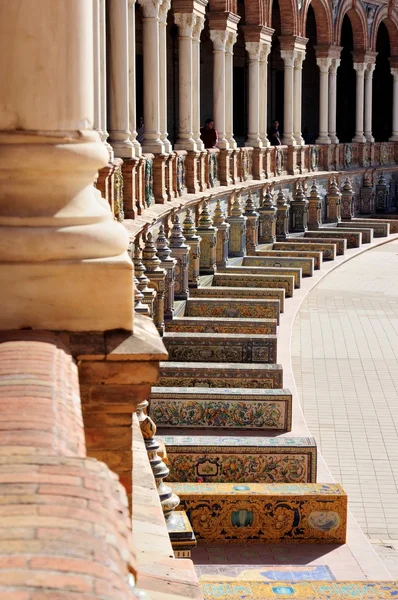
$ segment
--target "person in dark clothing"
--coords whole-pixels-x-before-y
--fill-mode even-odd
[[[207,148],[216,148],[218,141],[218,134],[214,127],[214,122],[212,118],[208,118],[205,122],[205,126],[200,129],[200,135],[206,149]]]
[[[270,135],[269,137],[271,145],[275,146],[277,145],[281,145],[281,142],[279,128],[279,122],[275,119],[272,124],[272,126],[270,130]]]

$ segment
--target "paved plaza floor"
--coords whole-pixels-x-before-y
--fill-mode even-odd
[[[398,241],[396,240],[362,253],[327,275],[309,294],[301,306],[293,326],[291,354],[294,375],[307,426],[317,441],[320,450],[335,480],[341,482],[348,494],[351,511],[363,530],[371,539],[393,577],[398,577]]]

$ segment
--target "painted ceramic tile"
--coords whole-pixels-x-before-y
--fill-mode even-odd
[[[230,582],[235,580],[239,582],[246,581],[256,582],[275,581],[292,581],[296,582],[303,581],[334,581],[335,579],[329,567],[325,565],[319,565],[291,566],[283,565],[261,566],[254,566],[243,565],[219,567],[211,565],[206,566],[195,567],[199,577],[203,580],[207,582],[213,581]]]
[[[200,297],[211,298],[240,298],[263,299],[278,299],[280,303],[280,312],[284,311],[285,289],[255,287],[251,288],[245,287],[236,287],[212,286],[210,287],[201,287],[191,290],[190,297],[191,299]]]
[[[213,363],[210,369],[208,363],[162,362],[160,362],[160,375],[159,386],[213,388],[247,388],[274,389],[283,387],[283,370],[281,365],[273,364],[241,364]]]
[[[267,257],[280,257],[282,258],[291,256],[292,257],[308,257],[314,259],[314,269],[320,269],[323,259],[323,253],[316,251],[287,251],[267,250],[269,251],[264,250],[262,251],[256,251],[256,256]]]
[[[353,230],[354,233],[357,229],[362,235],[362,243],[369,243],[373,241],[373,229],[368,228],[364,225],[360,225],[358,224],[351,226],[351,221],[348,223],[342,223],[338,224],[337,228],[333,228],[332,231],[337,232],[344,231],[349,230],[347,231]]]
[[[257,267],[228,266],[224,268],[220,268],[218,272],[222,274],[225,273],[235,273],[247,275],[253,274],[254,275],[289,275],[294,277],[295,285],[296,288],[300,288],[301,284],[302,271],[301,268]]]
[[[293,296],[294,288],[294,276],[272,275],[260,275],[232,273],[217,273],[213,279],[213,285],[216,286],[251,287],[281,288],[285,289],[286,298]]]
[[[277,242],[273,244],[273,249],[278,250],[286,250],[284,251],[294,250],[299,251],[308,249],[316,251],[319,250],[323,252],[323,260],[334,260],[336,257],[336,248],[335,244],[323,242],[321,239],[316,242],[310,239],[305,239],[301,237],[296,238],[289,238],[289,240],[285,242]]]
[[[340,223],[336,226],[350,229],[350,226],[355,228],[358,227],[368,227],[372,228],[374,238],[383,237],[387,237],[390,232],[390,226],[388,222],[367,221],[366,219],[356,219],[351,221],[348,223]]]
[[[210,318],[204,319],[200,317],[182,317],[166,323],[166,332],[184,332],[242,334],[273,335],[277,334],[277,323],[276,319],[240,319],[218,318]]]
[[[337,255],[344,255],[345,251],[348,247],[346,238],[337,234],[330,234],[323,231],[317,230],[315,231],[307,232],[303,235],[308,239],[312,239],[318,242],[322,240],[322,239],[329,240],[336,245],[336,251]]]
[[[291,427],[291,415],[292,397],[288,390],[268,390],[228,389],[197,388],[193,390],[189,388],[151,388],[150,414],[158,426],[189,427],[220,427],[254,429],[266,429],[290,431]]]
[[[280,308],[278,300],[274,300],[228,299],[209,298],[203,299],[198,298],[187,300],[186,307],[186,316],[214,317],[243,318],[276,318],[279,324],[279,318]]]
[[[257,267],[267,267],[290,268],[302,268],[302,276],[312,276],[314,271],[314,262],[313,258],[297,257],[280,257],[248,256],[243,258],[242,266]]]

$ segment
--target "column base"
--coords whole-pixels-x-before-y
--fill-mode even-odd
[[[329,133],[329,137],[331,141],[332,144],[338,144],[339,142],[339,140],[336,134],[333,134]]]
[[[159,139],[150,140],[152,139],[145,140],[144,138],[144,141],[142,145],[142,152],[146,154],[164,154],[165,152],[165,148],[163,142]]]
[[[352,143],[366,143],[366,140],[364,135],[362,134],[356,134],[352,140]]]
[[[375,141],[375,140],[372,134],[370,133],[366,133],[365,131],[365,138],[367,143],[374,143]]]
[[[111,141],[111,143],[115,157],[125,159],[129,159],[134,158],[135,154],[135,150],[133,144],[129,139],[124,141]]]
[[[303,138],[301,133],[294,134],[294,138],[296,141],[296,145],[299,146],[304,146],[305,144],[305,142]]]
[[[174,146],[174,150],[185,150],[189,152],[194,151],[192,152],[197,152],[198,150],[197,145],[195,141],[192,137],[186,139],[182,138],[178,139]]]
[[[285,145],[292,146],[296,146],[296,141],[293,135],[294,134],[287,134],[283,136],[282,140],[282,144]]]
[[[321,145],[327,144],[327,145],[331,144],[331,140],[328,135],[324,134],[322,134],[316,139],[315,143],[318,144],[323,144]]]
[[[245,143],[245,147],[260,148],[262,148],[262,142],[260,138],[258,137],[252,136],[254,137],[250,137],[250,133],[247,140]]]
[[[393,132],[393,134],[389,139],[390,142],[397,142],[398,140],[398,132]]]

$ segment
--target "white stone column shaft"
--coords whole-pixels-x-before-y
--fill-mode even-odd
[[[143,70],[144,80],[143,84],[144,90],[143,98],[144,102],[144,140],[142,146],[144,152],[156,154],[163,154],[165,151],[164,145],[160,137],[160,78],[159,55],[159,0],[137,0],[143,9]]]
[[[294,76],[294,63],[296,56],[296,52],[289,50],[281,50],[281,56],[284,61],[284,113],[283,136],[282,143],[288,145],[296,145],[296,141],[293,134],[293,98]]]
[[[197,151],[197,145],[193,136],[193,127],[192,122],[193,112],[192,108],[193,88],[196,84],[193,80],[193,29],[195,24],[196,16],[192,13],[176,13],[174,17],[179,30],[179,136],[174,148],[178,150]]]
[[[260,58],[262,42],[246,42],[246,47],[249,57],[248,73],[249,85],[249,99],[248,122],[248,138],[245,145],[251,147],[262,147],[262,143],[260,135],[259,119],[260,109]]]
[[[330,144],[331,142],[328,134],[329,118],[329,111],[328,107],[329,97],[329,92],[328,88],[329,82],[329,70],[331,62],[331,58],[327,57],[317,57],[317,64],[320,70],[319,91],[319,134],[316,140],[316,144]]]
[[[332,58],[330,67],[329,72],[329,109],[328,126],[329,136],[331,143],[335,144],[339,143],[336,132],[336,114],[337,92],[337,69],[340,64],[340,59]]]
[[[165,152],[172,152],[172,147],[168,138],[167,125],[167,15],[171,5],[170,0],[163,0],[159,10],[159,58],[160,96],[159,100],[160,116],[160,137],[164,145]]]
[[[365,71],[365,110],[364,131],[365,137],[367,142],[374,142],[374,138],[372,134],[372,105],[373,83],[373,74],[375,67],[375,63],[368,63],[367,67]]]
[[[271,146],[267,136],[267,121],[268,93],[268,59],[271,47],[270,43],[266,42],[263,43],[260,58],[260,116],[259,120],[260,138],[261,138],[263,147]]]
[[[364,143],[366,140],[364,136],[364,75],[366,64],[364,63],[354,63],[354,68],[356,72],[356,126],[355,135],[352,141],[359,143]]]
[[[226,56],[226,45],[228,34],[226,30],[211,30],[210,35],[213,45],[213,116],[216,128],[218,132],[218,147],[221,149],[228,149],[229,147],[225,132],[226,102],[226,72],[225,68]]]
[[[132,264],[127,255],[128,236],[123,226],[115,221],[108,205],[93,185],[97,171],[107,163],[109,156],[96,131],[92,129],[94,117],[93,26],[93,3],[79,0],[41,0],[39,9],[31,0],[20,0],[1,4],[0,43],[7,60],[0,60],[0,81],[8,83],[1,89],[0,132],[0,264],[1,298],[0,329],[32,329],[78,331],[102,331],[119,328],[131,330],[133,323]]]
[[[305,52],[298,51],[294,63],[294,91],[293,114],[293,126],[294,138],[297,145],[304,145],[304,140],[302,136],[302,67],[305,56]]]
[[[94,121],[93,125],[100,135],[101,139],[103,135],[101,127],[102,127],[101,120],[101,74],[100,70],[101,50],[101,33],[100,0],[93,0],[93,52],[94,74]]]
[[[116,156],[123,158],[130,158],[134,156],[134,147],[130,140],[129,120],[128,57],[128,7],[127,0],[112,0],[108,5],[108,21],[109,27],[108,46],[110,86],[109,91],[109,111],[110,115],[109,130],[110,141]]]
[[[237,39],[237,33],[229,30],[226,48],[225,77],[226,81],[225,85],[226,93],[225,124],[226,137],[228,141],[229,148],[234,149],[238,146],[234,138],[233,129],[233,48]]]
[[[137,126],[136,103],[136,19],[135,21],[136,0],[129,0],[128,9],[128,36],[129,58],[129,119],[130,139],[134,147],[135,155],[137,157],[141,156],[142,151],[141,146],[137,139]]]
[[[398,141],[398,68],[391,68],[391,73],[393,77],[393,107],[392,130],[392,136],[390,137],[390,141]]]
[[[192,86],[192,126],[193,138],[197,146],[197,150],[201,151],[205,148],[200,136],[201,119],[200,84],[200,36],[204,26],[204,17],[200,15],[195,15],[195,24],[193,30],[192,51],[193,75],[193,80],[196,84]]]
[[[100,93],[101,97],[100,114],[101,138],[108,151],[110,160],[112,161],[114,157],[113,149],[108,140],[109,136],[107,128],[107,78],[107,55],[106,32],[106,0],[99,0],[100,36],[100,66],[99,64],[100,72],[100,85],[101,91]]]

